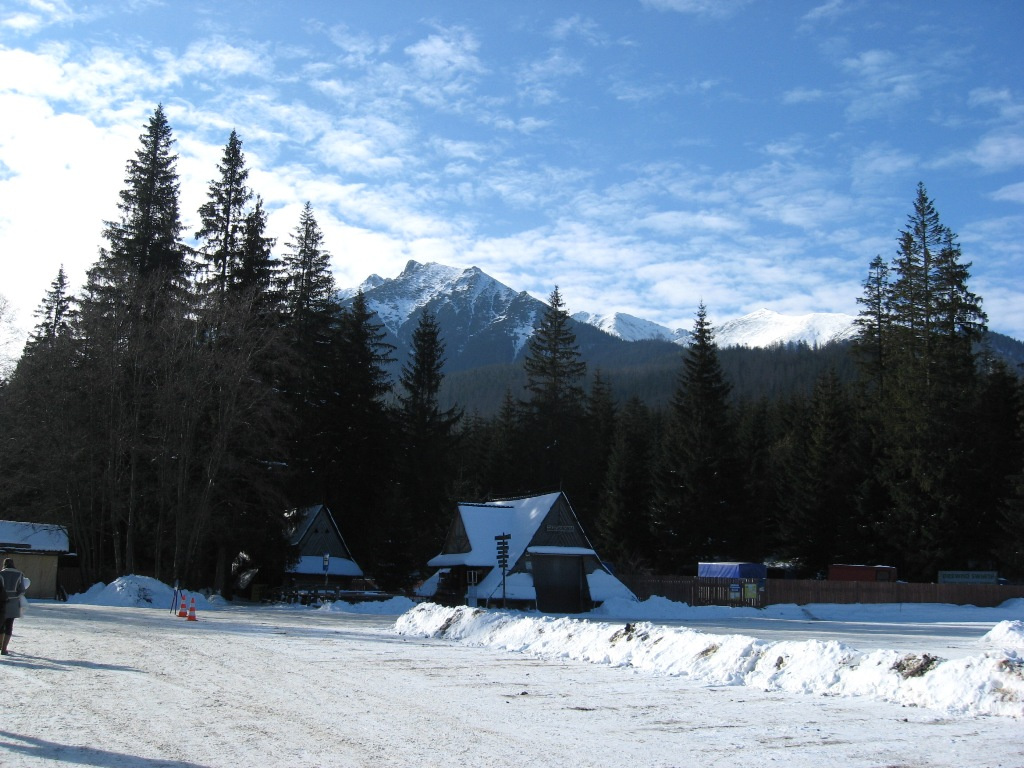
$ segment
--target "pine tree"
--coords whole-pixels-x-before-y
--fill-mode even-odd
[[[596,528],[601,544],[601,555],[616,563],[617,570],[643,570],[653,565],[651,558],[655,549],[651,531],[650,511],[654,498],[654,478],[652,468],[655,456],[656,436],[650,411],[639,398],[632,397],[616,420],[614,439],[605,477],[603,501]]]
[[[881,350],[860,359],[865,378],[878,380],[884,371],[884,387],[879,386],[868,412],[876,429],[876,444],[871,452],[877,462],[874,472],[887,499],[880,515],[886,535],[902,559],[900,571],[910,577],[932,579],[938,567],[966,567],[960,534],[978,512],[971,493],[972,477],[979,473],[977,433],[971,424],[978,390],[977,347],[984,334],[986,319],[979,299],[967,286],[970,264],[965,262],[953,231],[944,226],[923,185],[919,184],[907,227],[899,233],[899,247],[887,282],[869,276],[857,344],[858,350]],[[877,259],[872,265],[872,275],[882,274]]]
[[[855,491],[859,482],[854,446],[851,404],[834,370],[818,378],[804,418],[795,434],[798,444],[790,459],[785,478],[780,521],[782,555],[801,560],[811,572],[826,573],[829,563],[855,560],[861,553],[855,533]]]
[[[300,219],[282,259],[284,288],[283,293],[284,311],[292,339],[303,353],[310,353],[327,339],[338,312],[335,296],[335,285],[330,266],[331,255],[324,247],[323,234],[308,201],[300,214]]]
[[[219,178],[210,181],[207,201],[199,209],[201,228],[194,234],[200,244],[198,250],[206,262],[206,271],[201,281],[216,297],[216,303],[223,304],[230,289],[237,279],[236,274],[241,265],[243,248],[245,244],[247,219],[246,208],[254,193],[246,186],[248,175],[241,140],[233,129],[218,168]]]
[[[574,456],[572,449],[576,430],[583,414],[584,402],[583,380],[586,374],[586,365],[581,356],[569,314],[556,287],[551,294],[549,303],[528,343],[524,366],[528,396],[525,403],[530,423],[530,430],[536,442],[535,480],[541,487],[558,488],[572,482]]]
[[[450,495],[454,480],[452,463],[456,440],[454,431],[463,413],[457,408],[441,409],[438,397],[443,378],[444,346],[436,320],[428,310],[423,311],[413,335],[411,360],[403,366],[400,381],[402,391],[398,394],[399,456],[395,482],[396,496],[389,512],[391,533],[401,529],[403,535],[396,538],[404,541],[404,546],[390,559],[399,565],[393,581],[399,582],[424,566],[427,560],[441,548],[450,518],[453,500]]]
[[[66,275],[62,264],[41,305],[34,314],[39,320],[29,340],[26,351],[31,352],[40,346],[50,346],[70,332],[71,323],[73,319],[72,298],[68,292],[68,284]]]
[[[280,302],[280,293],[278,285],[280,281],[281,264],[272,253],[276,240],[266,236],[267,215],[261,198],[256,197],[256,202],[245,218],[242,230],[241,246],[237,268],[234,273],[233,285],[240,294],[252,293],[256,298],[256,307],[258,312],[265,313],[276,309]]]
[[[735,429],[728,400],[730,389],[720,366],[713,328],[707,318],[706,306],[701,302],[698,309],[692,339],[687,349],[678,388],[671,404],[662,455],[654,517],[663,568],[670,571],[694,564],[697,558],[727,557],[734,546],[732,528],[738,523],[738,494],[743,482],[737,467]]]
[[[575,461],[576,477],[571,488],[574,509],[584,529],[589,529],[592,521],[596,519],[602,503],[603,487],[612,451],[615,433],[617,409],[611,384],[602,375],[601,370],[595,370],[590,389],[585,397],[583,419],[577,431],[578,441],[574,454],[579,458]]]
[[[853,345],[853,350],[864,373],[865,377],[877,393],[885,394],[885,376],[889,351],[888,346],[891,341],[890,316],[889,306],[891,289],[889,282],[889,268],[881,256],[876,256],[870,265],[868,276],[863,285],[865,294],[856,301],[863,307],[855,323],[858,332]]]
[[[395,422],[387,401],[392,385],[388,368],[392,361],[393,345],[387,342],[384,328],[368,305],[364,294],[360,291],[340,313],[337,338],[332,347],[331,391],[325,394],[325,433],[328,464],[325,476],[327,483],[325,491],[331,507],[345,514],[355,547],[372,563],[379,556],[383,564],[385,553],[380,549],[388,540],[386,505],[392,496],[389,490],[395,458]]]
[[[103,446],[101,498],[109,516],[114,545],[114,570],[119,575],[137,568],[137,545],[149,546],[138,534],[152,524],[153,509],[159,507],[154,474],[159,469],[155,457],[161,447],[150,438],[162,430],[154,404],[163,396],[157,389],[176,362],[167,344],[167,334],[177,338],[190,338],[169,330],[188,323],[193,306],[188,279],[191,270],[182,241],[178,199],[179,186],[172,133],[161,105],[156,108],[140,138],[140,148],[128,163],[124,187],[120,194],[121,219],[107,223],[104,232],[108,245],[90,271],[80,303],[83,346],[83,399],[92,399],[95,444]]]
[[[185,248],[181,241],[182,226],[179,213],[179,182],[176,167],[177,156],[172,153],[173,135],[162,106],[158,105],[140,138],[141,147],[136,151],[135,159],[128,161],[124,188],[120,194],[121,220],[107,222],[104,234],[109,244],[109,259],[120,263],[124,271],[141,279],[156,275],[155,283],[150,284],[150,291],[181,293],[189,270]]]

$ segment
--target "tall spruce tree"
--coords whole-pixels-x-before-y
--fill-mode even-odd
[[[885,376],[889,353],[888,346],[891,342],[890,313],[891,290],[888,265],[879,254],[870,264],[868,276],[863,284],[864,294],[856,300],[862,308],[855,322],[857,334],[853,344],[853,350],[867,381],[878,394],[885,395]]]
[[[60,338],[69,335],[73,318],[72,298],[68,291],[68,281],[62,264],[56,276],[35,315],[38,319],[37,325],[30,336],[26,351],[29,352],[41,346],[51,346]]]
[[[304,206],[297,225],[282,257],[282,298],[283,332],[290,358],[288,372],[281,385],[292,409],[296,431],[292,452],[296,486],[294,492],[298,505],[325,501],[327,474],[332,439],[328,414],[329,402],[338,385],[337,358],[340,308],[336,302],[334,281],[330,266],[330,254],[324,246],[324,238],[311,206],[308,201]]]
[[[117,262],[128,275],[140,278],[157,277],[147,285],[150,292],[166,296],[168,291],[179,293],[184,289],[190,266],[187,261],[187,250],[181,240],[182,226],[179,209],[179,181],[176,166],[177,156],[172,151],[174,141],[172,131],[162,106],[158,105],[140,138],[140,147],[127,165],[125,185],[121,192],[118,207],[121,212],[120,220],[107,222],[104,233],[109,245],[107,257],[101,256],[99,267],[108,261]]]
[[[208,199],[199,209],[201,225],[195,236],[199,243],[198,251],[206,262],[200,283],[215,295],[215,302],[222,305],[226,300],[228,292],[237,279],[236,273],[240,269],[246,237],[247,206],[253,194],[246,184],[248,176],[242,144],[235,130],[231,131],[221,162],[216,166],[220,176],[209,183]]]
[[[334,367],[333,389],[327,401],[327,422],[330,452],[329,456],[327,497],[333,509],[341,510],[354,547],[370,562],[378,562],[384,570],[389,570],[384,558],[393,546],[387,526],[387,505],[393,498],[390,489],[395,458],[395,421],[387,400],[392,384],[388,368],[392,361],[393,345],[387,342],[383,325],[368,305],[365,295],[360,290],[348,305],[341,310],[338,336],[333,352]]]
[[[692,339],[685,353],[683,369],[670,409],[658,476],[658,488],[653,518],[661,556],[660,568],[671,571],[693,566],[698,558],[729,557],[735,544],[733,530],[739,523],[739,493],[742,483],[737,463],[735,426],[729,404],[730,387],[721,369],[713,328],[707,317],[706,307],[702,302],[698,307]]]
[[[968,289],[969,263],[965,263],[955,235],[942,222],[923,185],[919,184],[906,228],[900,232],[888,283],[869,277],[857,344],[859,350],[880,349],[882,354],[860,359],[865,378],[877,380],[879,365],[885,372],[885,386],[872,404],[876,423],[875,472],[887,498],[879,519],[907,577],[933,579],[939,567],[963,568],[988,553],[967,553],[961,545],[967,530],[982,512],[971,478],[979,472],[978,434],[973,425],[978,389],[977,347],[983,337],[986,320],[979,297]],[[885,323],[878,323],[878,307],[885,307]],[[871,273],[881,273],[876,258]]]
[[[601,542],[601,554],[615,563],[617,570],[623,572],[645,570],[653,566],[652,557],[655,547],[652,536],[650,515],[654,497],[654,476],[652,468],[656,454],[656,436],[650,411],[639,398],[632,396],[616,419],[614,436],[604,483],[604,492],[596,529]]]
[[[399,431],[395,505],[388,511],[392,539],[403,543],[390,559],[398,565],[392,580],[399,583],[425,565],[426,561],[441,548],[451,513],[451,491],[454,485],[453,460],[456,438],[454,431],[463,414],[459,408],[442,409],[439,403],[439,392],[444,376],[445,353],[439,327],[433,314],[424,309],[413,335],[411,359],[402,367],[397,415]]]
[[[246,215],[242,230],[242,238],[238,264],[234,274],[233,285],[239,294],[253,294],[255,312],[264,315],[269,315],[278,309],[281,300],[280,283],[281,263],[273,255],[273,250],[276,240],[266,235],[267,215],[261,198],[257,196],[253,207]]]
[[[582,359],[568,311],[556,286],[551,294],[548,305],[529,340],[524,365],[528,395],[524,405],[527,411],[530,431],[535,441],[535,478],[540,487],[549,489],[562,487],[571,492],[574,481],[574,460],[577,456],[573,451],[574,439],[584,412],[584,398],[583,381],[586,374],[586,364]]]
[[[108,243],[89,273],[80,304],[83,346],[83,398],[91,399],[95,425],[103,434],[96,436],[106,455],[102,460],[100,503],[108,510],[113,545],[115,574],[135,571],[151,553],[138,550],[150,546],[153,539],[144,540],[138,535],[152,525],[153,510],[160,506],[155,475],[159,470],[158,456],[173,460],[151,437],[162,432],[154,404],[160,399],[159,384],[167,379],[167,367],[175,365],[174,355],[169,353],[167,333],[183,338],[171,329],[187,323],[193,307],[189,281],[191,268],[181,236],[178,194],[179,187],[172,132],[162,106],[157,107],[146,125],[134,158],[127,163],[125,185],[119,196],[120,220],[107,222],[103,233]]]
[[[852,405],[835,371],[831,370],[817,380],[811,398],[793,436],[797,444],[791,454],[782,483],[784,488],[779,519],[781,554],[800,561],[810,572],[825,574],[830,563],[856,561],[863,553],[856,534],[855,491],[859,483],[853,431]]]

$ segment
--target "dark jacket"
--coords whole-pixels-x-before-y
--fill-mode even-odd
[[[0,578],[8,598],[4,615],[5,619],[15,619],[21,617],[21,602],[19,598],[27,591],[28,581],[20,570],[12,568],[6,568],[0,571]]]

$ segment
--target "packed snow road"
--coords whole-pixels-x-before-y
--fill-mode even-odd
[[[810,766],[1023,767],[1020,720],[999,717],[955,717],[858,698],[828,698],[727,686],[715,687],[598,664],[548,659],[395,634],[394,618],[339,612],[232,607],[200,612],[197,623],[181,619],[166,610],[38,603],[17,624],[11,653],[0,665],[5,701],[0,722],[0,764],[6,768],[71,765],[187,768],[223,766],[565,766]]]

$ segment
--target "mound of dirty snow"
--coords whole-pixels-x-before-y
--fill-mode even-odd
[[[992,652],[954,660],[887,650],[863,652],[841,642],[812,640],[770,642],[740,635],[724,636],[642,622],[619,624],[460,607],[445,607],[427,603],[420,605],[399,617],[394,627],[398,634],[441,638],[460,643],[526,653],[539,658],[560,658],[632,668],[650,674],[684,677],[704,686],[732,685],[826,696],[864,696],[905,705],[940,710],[952,714],[1024,716],[1024,660],[1012,651]]]

